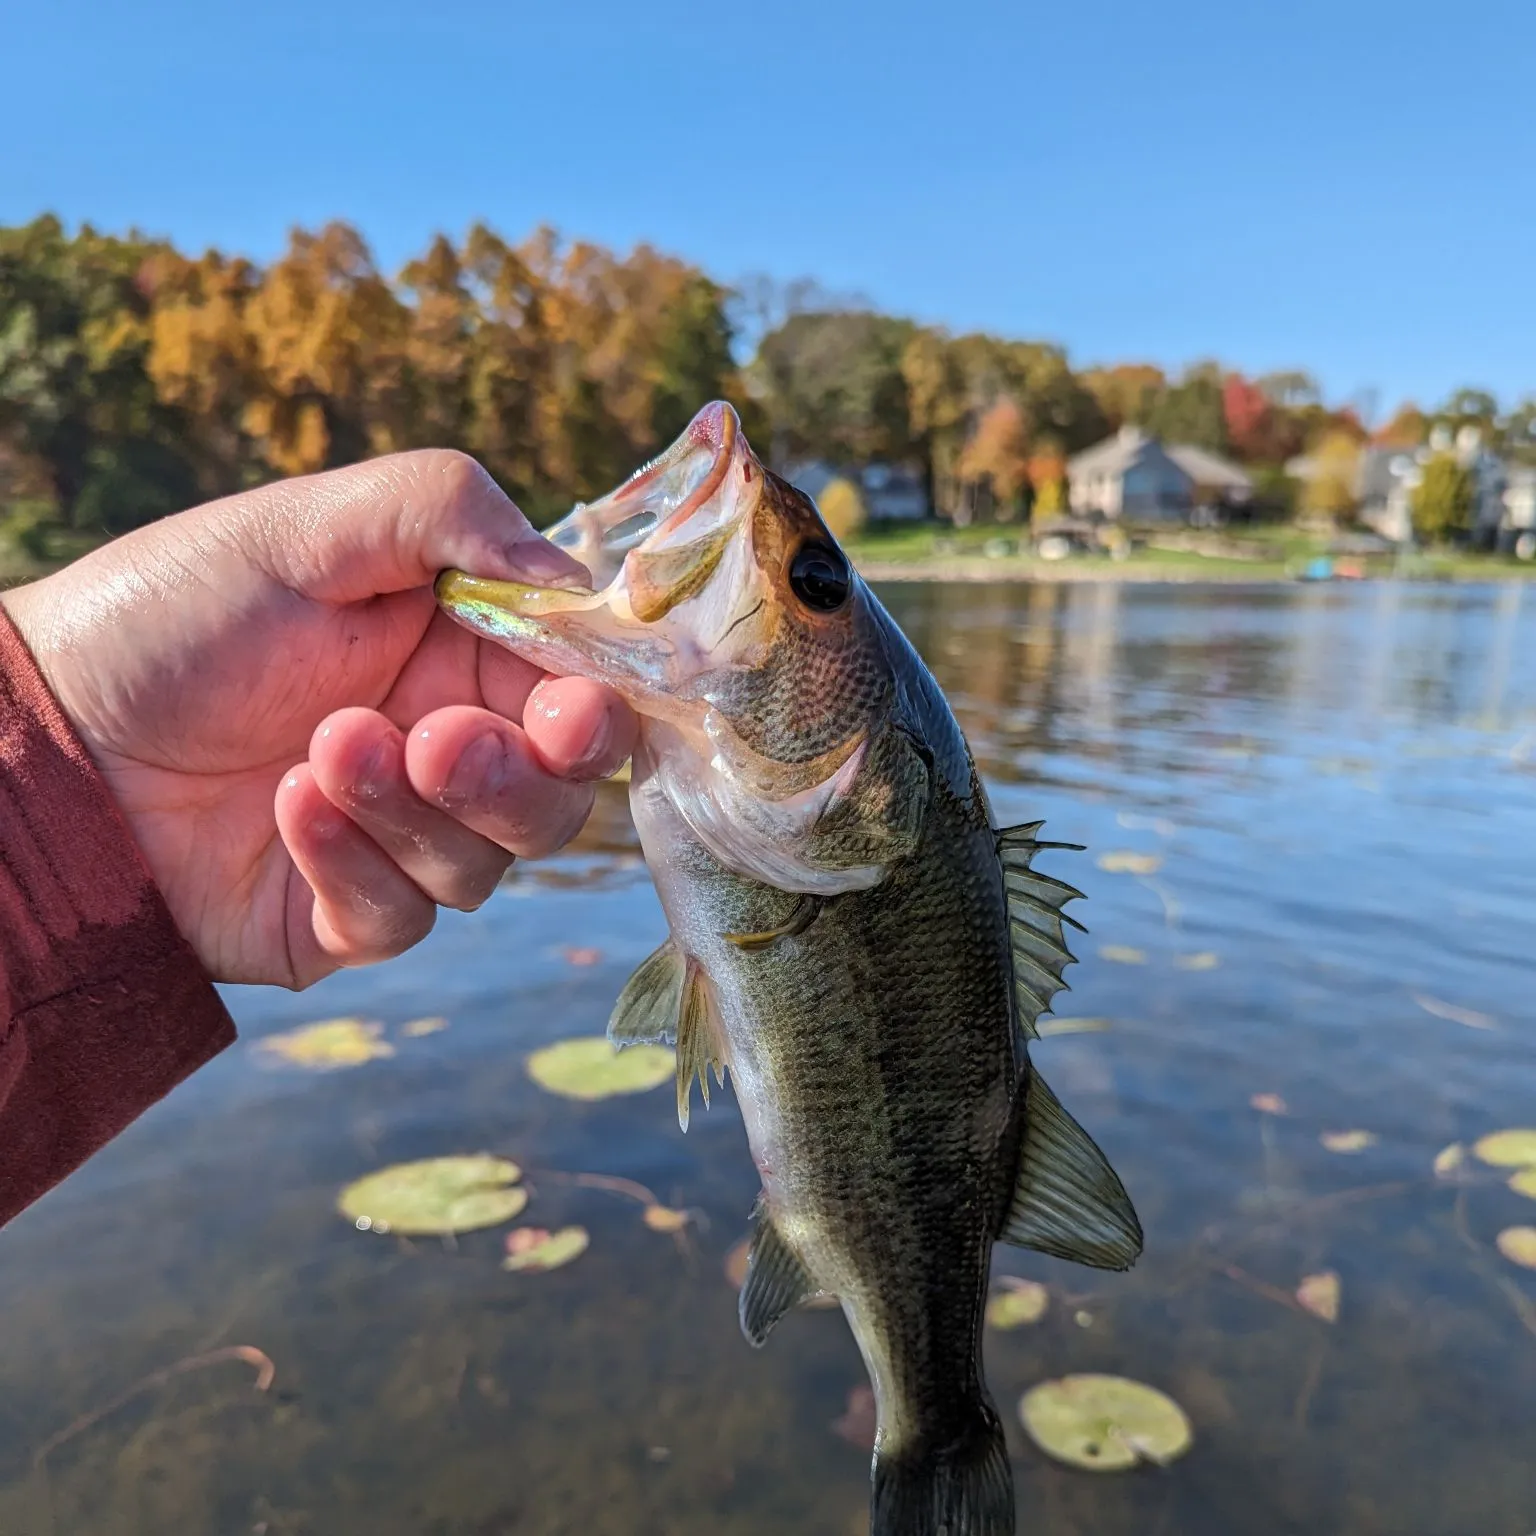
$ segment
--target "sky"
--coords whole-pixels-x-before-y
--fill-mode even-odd
[[[1448,8],[1370,0],[1293,0],[1283,6],[1168,0],[1155,4],[907,3],[684,4],[674,0],[564,2],[263,0],[261,5],[0,0],[6,87],[0,102],[0,224],[44,213],[270,259],[293,227],[342,217],[362,230],[382,266],[393,271],[440,230],[459,235],[478,218],[516,239],[540,223],[624,249],[643,239],[700,264],[718,278],[806,276],[922,321],[1061,343],[1075,365],[1141,359],[1172,367],[1212,355],[1249,373],[1305,367],[1336,401],[1358,396],[1381,415],[1406,396],[1429,405],[1463,384],[1490,388],[1506,403],[1536,390],[1536,7],[1510,0]]]

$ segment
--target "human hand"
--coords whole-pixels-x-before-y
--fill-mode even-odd
[[[375,962],[412,946],[432,928],[438,905],[472,910],[489,896],[514,855],[547,855],[577,833],[592,806],[592,781],[616,771],[633,747],[634,719],[614,694],[582,679],[552,679],[438,612],[430,586],[441,567],[550,584],[584,572],[538,535],[481,469],[464,455],[430,449],[265,487],[171,517],[116,540],[59,573],[4,595],[3,602],[114,795],[176,922],[215,980],[305,987],[339,967]]]

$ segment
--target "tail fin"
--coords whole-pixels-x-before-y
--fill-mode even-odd
[[[981,1402],[964,1437],[937,1450],[931,1442],[882,1453],[877,1450],[873,1464],[870,1536],[1015,1536],[1016,1524],[1012,1475],[1001,1424],[991,1403]]]

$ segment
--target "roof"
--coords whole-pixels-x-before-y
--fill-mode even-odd
[[[1217,454],[1193,445],[1169,445],[1165,452],[1199,485],[1251,490],[1253,483],[1250,476],[1240,466]]]
[[[1124,426],[1114,435],[1072,456],[1067,462],[1068,477],[1077,478],[1089,474],[1122,474],[1152,439],[1135,426]]]

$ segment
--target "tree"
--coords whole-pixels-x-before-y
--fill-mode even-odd
[[[1178,384],[1166,391],[1149,412],[1146,424],[1152,433],[1167,444],[1186,444],[1205,448],[1214,452],[1225,452],[1228,447],[1223,386],[1220,378],[1206,368],[1198,367],[1188,371]]]
[[[1412,449],[1421,445],[1427,435],[1428,423],[1423,413],[1411,402],[1405,402],[1388,422],[1375,433],[1374,441],[1377,446],[1388,448]]]
[[[976,490],[985,485],[998,517],[1011,517],[1017,510],[1020,495],[1027,485],[1030,453],[1030,433],[1023,411],[1013,398],[1005,396],[997,400],[980,415],[975,428],[960,454],[959,471],[970,492],[973,505]]]
[[[1166,391],[1168,382],[1163,370],[1151,364],[1123,364],[1112,367],[1089,370],[1081,376],[1083,385],[1095,397],[1105,418],[1106,427],[1112,431],[1126,424],[1145,424],[1159,400]]]
[[[1470,530],[1476,492],[1474,472],[1461,464],[1454,454],[1442,453],[1434,456],[1424,465],[1421,480],[1412,493],[1411,514],[1415,534],[1426,543],[1443,543],[1465,534]]]
[[[1360,448],[1357,438],[1346,430],[1334,427],[1322,436],[1312,451],[1313,467],[1305,486],[1302,499],[1304,511],[1328,519],[1338,519],[1352,513],[1358,502]]]

